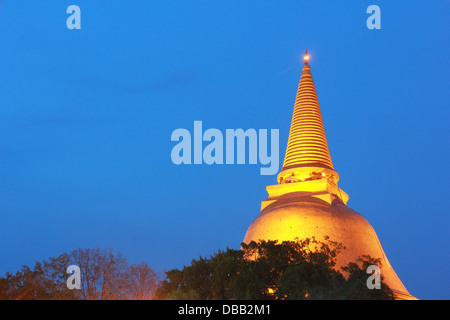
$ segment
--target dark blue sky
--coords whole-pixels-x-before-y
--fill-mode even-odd
[[[335,168],[340,175],[339,186],[350,195],[349,206],[361,213],[374,227],[391,263],[408,290],[420,299],[449,298],[449,172],[449,31],[450,1],[241,1],[114,1],[60,0],[22,1],[2,0],[0,4],[0,273],[17,270],[24,265],[80,247],[111,247],[124,253],[131,262],[147,261],[158,271],[179,267],[193,259],[227,247],[238,248],[249,225],[260,212],[260,203],[268,197],[264,187],[276,183],[276,176],[260,176],[260,165],[204,165],[176,166],[171,161],[171,132],[179,127],[193,130],[193,120],[202,120],[204,129],[280,129],[280,160],[282,164],[301,67],[302,53],[308,49],[331,154]],[[82,12],[82,30],[68,30],[66,8],[72,4],[79,5]],[[368,30],[366,9],[371,3],[381,7],[381,30]]]

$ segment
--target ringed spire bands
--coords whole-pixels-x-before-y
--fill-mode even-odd
[[[294,170],[298,177],[299,172],[303,173],[303,181],[311,178],[328,176],[332,178],[333,182],[337,182],[338,176],[334,169],[329,151],[318,100],[315,87],[310,68],[308,63],[310,59],[307,51],[303,59],[304,63],[297,93],[291,125],[286,153],[282,170],[278,176],[278,182],[283,183],[300,181],[297,179],[285,179],[294,175]],[[315,169],[308,172],[307,168],[311,169]]]

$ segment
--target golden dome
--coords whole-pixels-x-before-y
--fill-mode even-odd
[[[338,255],[336,269],[342,272],[340,268],[351,262],[356,262],[358,257],[362,255],[369,255],[374,258],[380,258],[382,264],[380,268],[384,281],[394,292],[398,298],[408,299],[412,298],[392,268],[386,256],[374,230],[364,217],[339,201],[335,201],[331,204],[313,197],[289,194],[281,197],[275,202],[267,206],[253,222],[248,229],[243,242],[248,243],[252,241],[265,240],[291,241],[297,238],[302,239],[315,237],[316,240],[323,241],[326,235],[332,240],[342,243],[347,248]]]

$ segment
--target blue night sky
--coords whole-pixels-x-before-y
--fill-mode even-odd
[[[261,201],[267,198],[265,187],[276,183],[276,176],[260,176],[261,165],[173,165],[170,155],[175,143],[169,138],[176,128],[185,128],[193,132],[194,120],[203,120],[203,129],[280,129],[280,164],[283,160],[305,48],[311,53],[311,64],[333,163],[340,176],[339,186],[351,196],[348,205],[363,215],[375,229],[392,265],[410,293],[421,299],[450,298],[449,209],[449,103],[450,1],[288,1],[124,1],[58,0],[24,1],[0,0],[0,274],[17,270],[22,266],[81,247],[111,247],[121,252],[132,262],[147,261],[157,272],[181,266],[192,259],[228,247],[238,249],[249,225],[259,214]],[[381,31],[366,28],[367,8],[372,3],[381,7]],[[81,31],[66,28],[67,7],[73,3],[81,8]]]

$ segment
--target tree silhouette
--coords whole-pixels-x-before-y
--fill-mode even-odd
[[[111,249],[95,249],[77,249],[68,254],[64,253],[57,257],[35,263],[33,270],[26,266],[14,274],[8,272],[5,277],[0,278],[0,299],[5,300],[73,300],[77,299],[84,300],[151,299],[159,283],[160,277],[147,263],[134,264],[129,266],[126,259],[122,254]],[[69,276],[66,272],[67,267],[74,264],[80,267],[81,275],[81,290],[71,290],[67,288],[66,282]]]
[[[366,284],[369,275],[365,272],[368,266],[374,264],[380,265],[380,260],[365,256],[343,268],[343,272],[336,270],[336,258],[341,251],[346,249],[341,245],[326,238],[323,243],[312,238],[303,240],[280,242],[274,241],[266,241],[252,242],[248,244],[243,243],[241,250],[228,249],[214,254],[207,258],[201,257],[197,260],[193,260],[189,266],[184,266],[182,270],[174,269],[166,272],[166,276],[157,292],[157,296],[162,299],[201,299],[278,300],[321,299],[393,299],[393,293],[384,283],[381,290],[374,289],[370,290]]]
[[[372,265],[380,265],[381,260],[366,255],[338,270],[336,266],[336,258],[344,248],[341,244],[334,242],[327,238],[322,242],[312,239],[280,242],[274,241],[262,241],[243,244],[240,250],[228,248],[224,251],[220,250],[208,257],[200,257],[181,269],[167,270],[164,280],[145,262],[130,265],[122,254],[111,249],[77,249],[68,254],[64,253],[57,257],[37,262],[32,269],[25,265],[14,274],[8,273],[0,281],[0,299],[23,300],[71,300],[75,299],[90,300],[139,299],[188,299],[203,300],[214,299],[265,300],[336,299],[393,299],[393,294],[389,287],[381,281],[381,289],[369,289],[367,285],[368,276],[367,268]],[[69,276],[66,272],[67,267],[74,264],[80,267],[81,275],[81,290],[69,290],[65,284]]]

